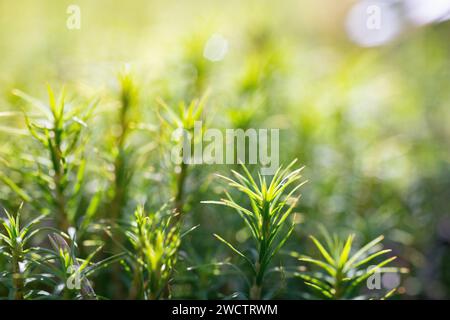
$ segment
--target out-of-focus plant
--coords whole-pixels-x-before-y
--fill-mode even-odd
[[[395,256],[382,259],[379,263],[374,261],[392,251],[389,249],[380,250],[378,247],[384,237],[380,236],[358,249],[352,249],[354,235],[349,235],[345,241],[337,236],[331,236],[324,230],[325,245],[320,242],[315,236],[309,236],[322,257],[320,258],[314,258],[304,255],[293,253],[292,255],[296,257],[301,261],[314,265],[318,271],[295,273],[295,276],[301,278],[304,282],[313,291],[314,297],[324,299],[353,299],[357,298],[364,299],[370,298],[360,293],[360,286],[366,283],[366,280],[377,272],[381,273],[384,267],[397,258]],[[380,298],[384,299],[389,297],[396,292],[396,287]],[[396,267],[389,271],[397,272]]]
[[[112,145],[112,150],[114,173],[111,194],[112,192],[112,198],[108,214],[110,219],[119,219],[128,200],[129,189],[133,174],[132,156],[133,150],[128,144],[128,139],[133,129],[135,113],[137,105],[138,95],[138,89],[131,72],[127,66],[119,75],[120,93],[120,105],[118,109],[117,123],[114,129],[113,136],[115,139]]]
[[[168,284],[172,276],[177,257],[181,239],[180,230],[178,226],[173,226],[171,220],[173,217],[164,205],[157,213],[146,213],[143,207],[139,206],[136,210],[131,224],[123,226],[124,232],[129,244],[124,249],[127,254],[127,260],[132,277],[130,293],[130,298],[135,299],[158,299],[164,296],[169,296],[168,288]]]
[[[55,233],[55,234],[49,236],[49,239],[53,247],[53,252],[42,262],[42,266],[55,276],[58,284],[55,287],[54,295],[61,296],[65,299],[73,298],[72,293],[74,293],[74,298],[95,299],[96,295],[89,280],[85,276],[84,272],[90,261],[100,248],[95,251],[80,265],[79,261],[75,255],[75,242],[72,240],[70,246],[61,235]]]
[[[31,240],[38,232],[42,231],[40,223],[45,217],[45,215],[41,215],[31,221],[22,227],[21,215],[22,205],[17,211],[16,215],[14,216],[5,210],[6,218],[1,222],[2,227],[0,233],[0,255],[6,258],[10,270],[5,270],[0,273],[0,283],[6,285],[10,290],[9,298],[19,300],[30,298],[33,292],[27,285],[31,283],[34,277],[31,271],[31,265],[37,260],[37,255],[34,251],[31,245]]]
[[[171,147],[176,142],[182,147],[176,148],[184,153],[179,155],[182,160],[180,164],[177,164],[174,170],[174,189],[175,207],[176,209],[174,222],[178,222],[182,218],[185,201],[185,187],[188,174],[189,164],[186,157],[192,157],[192,154],[187,154],[188,150],[185,150],[186,140],[190,141],[190,146],[189,150],[193,150],[194,145],[200,137],[194,136],[194,130],[196,123],[202,121],[202,117],[205,105],[206,95],[201,99],[194,99],[187,105],[183,102],[180,103],[177,110],[172,110],[162,99],[157,99],[162,109],[158,114],[160,119],[161,125],[169,133],[170,137],[166,137],[162,140],[168,139],[172,140],[169,144]],[[173,141],[173,136],[176,130],[181,130],[179,141]],[[204,130],[205,124],[202,122],[201,130]],[[169,156],[173,156],[170,152]]]
[[[126,64],[119,73],[117,78],[119,87],[118,92],[118,99],[114,98],[114,106],[116,106],[116,111],[111,121],[112,125],[108,127],[107,135],[105,134],[108,160],[110,169],[108,194],[107,201],[104,205],[103,217],[109,220],[110,225],[114,225],[123,219],[129,219],[126,209],[130,209],[133,198],[140,186],[134,183],[134,175],[138,170],[142,170],[140,163],[142,160],[142,149],[147,148],[147,144],[141,145],[133,140],[138,129],[149,126],[142,123],[146,120],[140,118],[138,111],[140,106],[139,101],[139,88],[135,73],[132,71],[131,66]],[[117,299],[123,298],[123,293],[127,291],[126,284],[122,276],[123,270],[119,264],[114,264],[110,271],[110,276],[112,280],[110,290],[114,292],[113,297]],[[120,232],[114,235],[115,243],[111,241],[107,242],[107,250],[119,255],[119,253],[126,240]]]
[[[48,236],[53,249],[38,248],[41,258],[36,261],[39,265],[48,274],[45,284],[54,290],[48,294],[47,298],[80,299],[98,299],[89,277],[94,273],[109,266],[113,263],[122,258],[123,254],[117,254],[95,263],[91,261],[101,250],[103,246],[98,247],[85,259],[77,258],[77,245],[74,233],[69,236],[63,233],[54,233]]]
[[[256,182],[246,167],[242,164],[245,176],[232,170],[235,180],[219,175],[228,182],[230,186],[245,194],[250,202],[250,209],[238,203],[232,198],[231,194],[226,191],[226,198],[219,201],[203,201],[207,204],[220,204],[235,209],[244,221],[256,242],[257,257],[245,254],[236,248],[232,244],[215,233],[215,237],[225,244],[235,253],[244,259],[251,268],[253,281],[249,296],[252,299],[261,299],[264,280],[272,259],[289,238],[294,229],[294,224],[287,220],[291,214],[300,196],[293,198],[294,194],[306,181],[300,183],[302,168],[291,171],[292,166],[296,163],[296,159],[285,168],[279,167],[269,184],[264,176],[258,175],[259,183]],[[290,224],[288,231],[284,231],[283,227]],[[289,192],[287,189],[294,186]]]
[[[48,105],[19,90],[14,90],[14,94],[33,106],[37,114],[24,112],[26,123],[30,137],[39,143],[39,146],[29,152],[24,150],[21,156],[32,163],[33,169],[25,168],[17,169],[24,175],[28,175],[34,185],[38,190],[30,197],[24,198],[25,191],[20,189],[11,181],[10,185],[23,200],[29,200],[43,212],[50,212],[55,219],[57,227],[61,230],[67,230],[69,226],[75,225],[80,211],[80,205],[85,177],[86,161],[84,155],[86,141],[85,130],[87,126],[86,122],[91,117],[96,101],[87,106],[83,104],[67,104],[65,98],[65,92],[63,88],[57,100],[52,89],[48,85],[48,93],[49,101]]]

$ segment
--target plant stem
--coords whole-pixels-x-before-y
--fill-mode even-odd
[[[339,300],[341,297],[341,286],[342,274],[340,270],[337,270],[335,278],[334,289],[335,290],[334,294],[334,298],[335,300]]]
[[[183,209],[184,203],[183,199],[184,195],[184,190],[188,167],[186,163],[181,163],[181,167],[180,172],[177,176],[177,185],[175,201],[175,206],[176,212],[175,221],[178,222],[183,214]]]
[[[111,219],[115,220],[121,217],[122,210],[125,203],[126,198],[124,189],[126,184],[125,177],[126,173],[125,172],[126,168],[125,163],[125,159],[123,147],[119,146],[118,156],[116,158],[114,164],[114,170],[115,174],[114,183],[114,193],[113,198],[111,204]]]
[[[263,243],[260,243],[260,245],[258,257],[258,261],[255,266],[255,274],[254,283],[251,289],[250,290],[250,299],[255,300],[259,300],[261,299],[262,291],[262,284],[264,276],[264,269],[263,271],[261,267],[263,260],[263,258],[264,254],[262,250],[263,246]]]
[[[142,272],[142,271],[140,267],[136,267],[133,274],[133,278],[129,295],[129,299],[132,300],[134,300],[138,298],[139,290],[140,292],[139,285],[140,280]]]
[[[250,294],[250,299],[253,300],[259,300],[261,299],[262,287],[258,285],[255,283],[251,289]]]
[[[119,115],[120,134],[116,141],[117,155],[114,161],[114,177],[113,198],[111,202],[110,213],[110,218],[115,221],[121,218],[123,209],[127,201],[126,190],[128,183],[127,160],[125,147],[126,139],[129,133],[129,123],[128,114],[130,107],[130,103],[131,99],[125,91],[122,91],[121,96],[121,107]],[[121,298],[121,293],[126,290],[120,278],[121,268],[119,264],[115,264],[112,269],[112,281],[115,287],[115,298]],[[130,292],[130,297],[137,295],[139,290],[135,287],[135,278],[134,276],[132,288]],[[120,233],[116,235],[120,244],[123,240],[121,234]],[[117,249],[111,248],[111,249],[115,253]]]
[[[14,299],[17,300],[23,300],[24,298],[23,290],[24,288],[24,283],[19,264],[21,261],[20,256],[21,256],[20,252],[14,252],[13,255],[13,277],[14,295]]]
[[[63,231],[67,231],[69,224],[68,217],[66,209],[66,200],[64,194],[64,187],[63,182],[65,174],[64,170],[65,160],[62,152],[61,145],[61,138],[55,138],[60,136],[59,130],[55,130],[55,136],[54,140],[49,139],[49,149],[54,171],[53,180],[55,187],[54,199],[57,211],[56,220],[58,228]]]
[[[65,232],[69,228],[69,224],[67,216],[66,207],[66,200],[63,192],[63,188],[61,182],[62,178],[61,177],[61,173],[57,172],[54,177],[54,182],[56,186],[55,198],[57,209],[57,215],[56,219],[57,223],[57,227],[61,230]]]

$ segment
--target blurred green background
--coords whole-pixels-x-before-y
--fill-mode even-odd
[[[6,116],[9,111],[18,111],[20,103],[10,92],[16,88],[46,100],[46,82],[57,88],[64,84],[73,96],[82,99],[100,98],[99,115],[90,127],[89,162],[93,173],[106,165],[99,153],[116,106],[117,86],[116,74],[124,64],[129,64],[139,84],[139,101],[136,119],[150,127],[157,123],[155,98],[160,97],[169,103],[189,100],[209,92],[207,111],[211,126],[221,128],[280,128],[280,157],[283,164],[297,157],[306,167],[303,175],[310,181],[303,189],[297,217],[299,223],[285,251],[309,252],[311,248],[306,236],[317,233],[318,224],[325,224],[331,232],[346,234],[353,231],[362,243],[384,233],[387,245],[399,257],[396,266],[409,268],[410,272],[401,276],[401,298],[450,298],[450,25],[448,8],[438,12],[421,8],[420,1],[383,1],[381,31],[375,35],[358,25],[357,1],[314,0],[250,1],[139,1],[99,0],[95,1],[1,0],[0,8],[0,115],[0,171],[19,184],[21,178],[7,168],[17,159],[17,149],[27,145],[21,142],[24,127],[23,116]],[[201,200],[218,199],[223,186],[212,177],[214,172],[229,173],[229,166],[194,166],[186,185],[188,225],[200,225],[183,245],[183,254],[175,279],[174,296],[184,298],[219,298],[230,294],[240,286],[239,277],[227,275],[230,270],[218,266],[200,267],[227,259],[231,254],[211,234],[218,233],[244,246],[248,236],[240,219],[229,210],[200,204]],[[130,187],[129,212],[142,200],[158,206],[167,198],[169,169],[164,167],[155,152],[148,152],[142,161],[136,163],[136,173]],[[151,130],[137,130],[129,143],[137,148],[157,143],[157,135]],[[67,6],[77,4],[81,11],[81,29],[69,30],[66,26]],[[9,187],[0,183],[0,205],[13,209],[20,201]],[[302,287],[301,281],[293,280],[274,297],[299,298]],[[287,254],[279,256],[280,264],[294,268],[298,263]],[[106,180],[100,174],[91,178],[92,193]],[[186,267],[200,266],[189,272]],[[274,280],[274,291],[280,284]]]

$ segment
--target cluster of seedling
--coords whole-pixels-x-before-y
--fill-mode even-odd
[[[139,174],[137,164],[145,154],[133,142],[133,129],[140,127],[133,108],[137,108],[138,89],[131,75],[125,72],[120,77],[120,88],[118,109],[108,143],[97,148],[109,170],[104,174],[103,185],[94,179],[101,170],[87,163],[90,159],[86,145],[91,136],[89,129],[98,101],[87,104],[67,101],[64,89],[57,99],[52,90],[48,89],[48,105],[20,91],[14,91],[15,95],[34,107],[33,111],[23,108],[31,151],[21,153],[20,167],[8,167],[9,172],[20,173],[18,182],[1,173],[2,180],[25,205],[12,213],[5,211],[0,232],[0,262],[6,267],[0,274],[0,287],[8,299],[92,299],[115,298],[142,299],[166,299],[174,297],[173,282],[182,282],[183,274],[188,271],[180,261],[186,254],[184,237],[202,227],[189,225],[190,208],[187,202],[186,184],[190,171],[189,164],[174,165],[167,162],[167,154],[159,155],[161,168],[170,169],[170,177],[163,181],[168,192],[164,202],[140,204],[133,196],[132,178]],[[273,260],[282,254],[282,249],[296,229],[295,214],[300,188],[305,182],[301,175],[302,168],[295,168],[296,160],[284,168],[280,167],[272,177],[253,174],[244,164],[232,171],[233,178],[219,175],[230,187],[221,201],[203,201],[204,205],[219,204],[235,210],[242,219],[253,241],[244,251],[218,234],[213,235],[243,261],[242,267],[236,266],[246,278],[247,288],[241,288],[244,297],[252,299],[270,298],[265,283],[274,266]],[[353,236],[349,236],[346,241],[326,236],[327,250],[316,238],[311,237],[324,259],[295,255],[301,261],[316,265],[317,271],[294,272],[289,278],[301,278],[320,298],[335,299],[350,299],[359,296],[358,287],[375,271],[361,272],[363,266],[389,251],[372,248],[383,239],[379,237],[355,252],[352,248]],[[160,142],[157,151],[166,152],[169,143],[167,132],[177,128],[192,130],[194,122],[202,117],[205,103],[204,99],[182,104],[177,111],[161,100],[158,113]],[[378,268],[386,265],[395,258],[389,258],[377,264]],[[97,188],[92,190],[87,187],[93,180]],[[238,191],[238,197],[231,191]],[[25,215],[30,221],[23,221]]]

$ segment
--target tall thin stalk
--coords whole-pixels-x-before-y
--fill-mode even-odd
[[[128,200],[128,194],[133,173],[131,162],[130,164],[131,151],[128,145],[128,138],[132,130],[131,124],[132,124],[133,111],[137,104],[137,88],[129,68],[123,69],[118,78],[120,87],[119,98],[119,105],[116,123],[118,129],[114,134],[114,140],[112,144],[112,149],[114,174],[111,189],[112,197],[109,204],[107,213],[108,217],[114,223],[122,218],[123,212]],[[126,289],[121,278],[122,269],[120,265],[116,264],[112,266],[112,282],[115,286],[114,295],[115,298],[121,298]],[[109,243],[108,250],[118,254],[118,248],[113,246],[113,243]],[[117,243],[121,244],[124,240],[121,234],[115,235]]]
[[[133,109],[137,104],[137,88],[129,70],[125,69],[119,76],[120,88],[120,105],[117,122],[119,130],[118,130],[114,146],[114,164],[113,197],[111,203],[110,218],[114,220],[120,218],[124,207],[127,201],[127,193],[133,172],[132,172],[129,159],[130,153],[127,147],[128,137],[131,132],[131,128]]]
[[[193,99],[187,106],[184,102],[180,104],[178,110],[172,110],[163,100],[159,99],[158,102],[164,112],[158,114],[161,120],[161,125],[173,130],[183,129],[183,133],[180,140],[178,143],[183,146],[183,152],[187,152],[184,148],[186,143],[185,139],[190,138],[191,146],[190,150],[193,150],[194,142],[200,137],[196,137],[194,129],[196,122],[201,121],[206,99],[206,95],[201,99]],[[175,166],[174,174],[175,186],[174,196],[175,198],[175,210],[172,222],[174,225],[179,223],[181,221],[184,214],[185,196],[185,188],[191,163],[188,163],[183,159],[188,155],[184,154],[179,156],[184,160]],[[190,136],[186,138],[185,134]],[[174,144],[172,140],[170,145]]]

